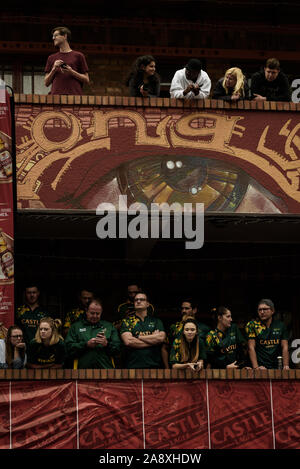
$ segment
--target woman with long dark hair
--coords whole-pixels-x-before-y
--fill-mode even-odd
[[[25,367],[27,357],[26,356],[26,346],[25,342],[23,338],[23,332],[19,326],[13,325],[8,328],[6,339],[0,339],[0,368],[4,368],[21,369]]]
[[[184,321],[181,336],[175,339],[170,354],[170,361],[172,368],[183,369],[190,369],[194,371],[200,371],[204,366],[204,361],[206,358],[205,347],[203,341],[199,336],[198,325],[193,317],[187,317]]]
[[[222,306],[212,310],[215,317],[216,325],[216,329],[209,332],[206,338],[206,346],[208,363],[211,368],[219,369],[230,368],[238,368],[246,365],[246,357],[245,353],[246,345],[246,340],[242,335],[237,325],[232,322],[231,311],[226,307]]]
[[[127,79],[126,84],[129,88],[129,92],[130,96],[135,97],[158,97],[160,93],[160,80],[159,76],[156,72],[156,63],[154,58],[150,55],[145,55],[137,58]]]

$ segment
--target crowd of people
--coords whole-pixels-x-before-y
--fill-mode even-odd
[[[146,293],[137,284],[130,284],[127,290],[127,300],[118,306],[114,321],[109,320],[111,316],[103,311],[103,303],[94,292],[84,288],[80,290],[78,297],[79,306],[67,312],[63,321],[52,318],[39,302],[40,292],[38,285],[29,285],[24,289],[25,303],[17,308],[15,323],[7,329],[2,325],[0,331],[0,368],[40,368],[107,369],[111,368],[150,369],[172,368],[190,369],[196,372],[206,368],[222,369],[229,368],[271,369],[278,368],[289,369],[290,363],[287,328],[282,321],[274,318],[275,308],[271,299],[263,299],[259,301],[256,313],[243,330],[234,322],[229,308],[223,306],[212,309],[213,328],[202,322],[198,315],[197,306],[191,298],[183,299],[180,305],[180,315],[169,327],[165,327],[164,321],[159,318]]]
[[[138,285],[132,284],[128,287],[128,299],[118,307],[118,318],[114,321],[106,320],[102,301],[89,289],[82,288],[79,295],[79,307],[68,312],[63,321],[52,317],[39,303],[40,291],[37,285],[28,285],[25,289],[25,303],[17,308],[15,324],[7,329],[0,324],[0,367],[5,368],[151,368],[173,368],[199,370],[206,368],[243,368],[262,369],[282,367],[288,370],[290,363],[287,330],[284,323],[274,318],[275,308],[271,299],[259,300],[255,317],[242,330],[235,324],[229,307],[222,306],[213,310],[214,326],[208,326],[197,317],[197,305],[189,298],[183,299],[180,305],[181,315],[167,328],[157,314],[146,293]],[[251,100],[290,101],[290,91],[287,77],[280,69],[279,61],[273,57],[266,61],[265,67],[251,77],[251,87],[240,68],[235,67],[228,69],[218,81],[212,93],[212,98],[226,101]],[[52,30],[54,46],[60,50],[47,59],[45,85],[52,86],[50,94],[82,94],[83,83],[89,84],[88,66],[84,55],[70,48],[71,32],[67,27],[57,27]],[[183,68],[175,72],[170,88],[170,97],[180,99],[205,99],[211,95],[211,79],[203,69],[200,59],[191,58]],[[160,78],[156,71],[156,60],[150,55],[138,57],[126,81],[130,96],[155,97],[160,95]]]
[[[172,79],[170,89],[170,97],[188,100],[212,98],[229,102],[243,100],[266,101],[290,101],[291,97],[289,82],[287,77],[280,69],[280,61],[275,58],[269,58],[262,69],[251,76],[251,84],[249,88],[246,76],[239,67],[233,67],[226,70],[223,77],[218,80],[215,87],[211,91],[211,80],[207,72],[203,70],[201,60],[194,58],[190,58],[182,69],[176,71]],[[80,52],[72,50],[70,46],[71,32],[67,27],[55,27],[52,32],[53,45],[60,50],[49,56],[45,69],[45,86],[51,86],[50,94],[66,95],[65,94],[79,95],[83,93],[83,84],[89,84],[88,66],[85,56]],[[150,55],[145,55],[137,58],[126,80],[126,84],[129,89],[129,95],[133,97],[160,97],[160,78],[156,70],[156,59]]]

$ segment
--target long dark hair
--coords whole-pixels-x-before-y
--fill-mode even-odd
[[[126,86],[129,86],[129,83],[133,78],[133,82],[135,86],[142,84],[144,75],[144,70],[140,67],[144,66],[145,67],[151,63],[152,62],[156,62],[153,56],[149,55],[145,55],[137,58],[134,63],[130,72],[126,80]],[[149,81],[158,82],[159,82],[159,76],[155,71],[155,74],[149,77]]]
[[[181,363],[186,363],[190,362],[195,363],[198,361],[199,353],[199,342],[198,325],[193,317],[186,317],[183,322],[183,326],[181,336],[180,349],[181,359]],[[187,323],[193,323],[196,327],[196,334],[192,342],[190,344],[186,339],[184,333],[184,328]]]

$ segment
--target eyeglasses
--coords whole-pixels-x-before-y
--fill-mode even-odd
[[[11,338],[18,338],[22,339],[23,337],[23,335],[12,335]]]
[[[269,307],[265,308],[258,308],[258,311],[267,311],[271,309],[272,308]]]

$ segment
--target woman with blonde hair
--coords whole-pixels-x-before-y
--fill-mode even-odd
[[[212,99],[218,99],[226,101],[235,101],[249,99],[249,87],[241,69],[236,67],[234,67],[229,69],[225,72],[225,76],[220,79],[217,83],[213,92]]]
[[[28,352],[28,361],[27,368],[62,368],[64,363],[66,353],[64,341],[59,332],[62,322],[58,319],[53,319],[49,317],[41,319],[34,339],[30,342]]]
[[[204,343],[199,336],[199,333],[197,321],[192,317],[186,317],[183,322],[183,326],[181,336],[175,339],[170,354],[170,363],[172,368],[183,369],[190,369],[194,371],[200,371],[204,366],[204,361],[206,358],[205,348]]]

